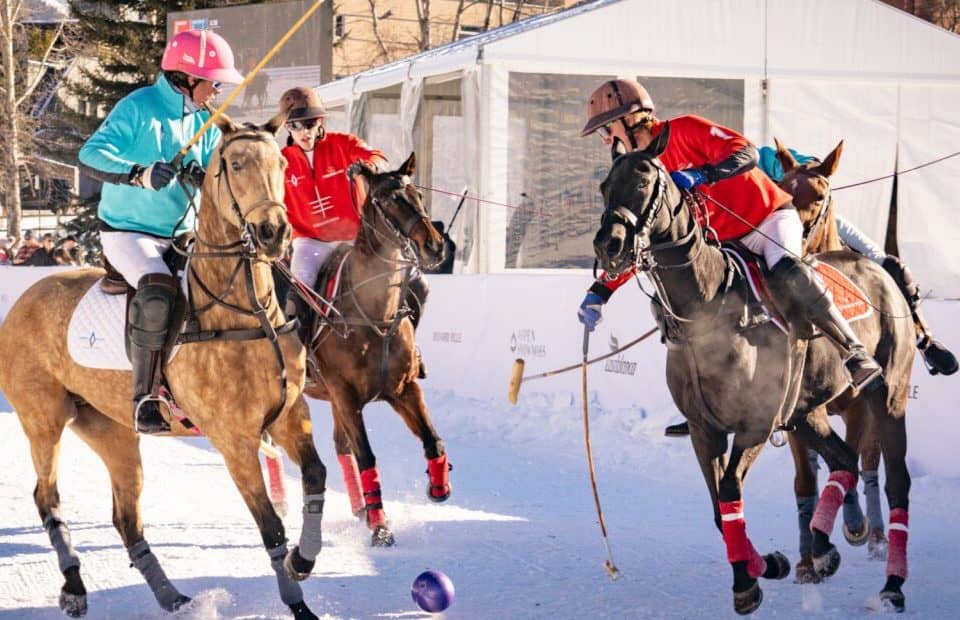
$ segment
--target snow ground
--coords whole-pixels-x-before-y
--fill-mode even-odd
[[[602,568],[604,554],[586,468],[579,403],[547,406],[532,397],[511,408],[503,396],[481,402],[427,389],[428,402],[451,459],[453,494],[447,504],[433,505],[425,497],[425,465],[419,443],[385,405],[371,405],[366,416],[383,483],[385,506],[399,544],[391,549],[370,549],[366,529],[351,516],[333,450],[327,404],[312,402],[315,436],[329,471],[323,549],[314,575],[303,584],[307,604],[325,620],[356,618],[411,620],[438,617],[457,619],[732,618],[731,575],[720,536],[714,528],[707,493],[688,441],[663,439],[662,428],[630,411],[592,412],[592,436],[601,496],[613,556],[624,577],[613,583]],[[189,620],[287,618],[260,537],[220,459],[204,440],[142,439],[145,485],[142,503],[147,539],[171,579],[195,603],[175,616]],[[92,619],[165,618],[138,572],[131,567],[111,520],[110,495],[105,469],[85,445],[68,431],[62,446],[60,485],[63,512],[80,555]],[[62,618],[56,603],[62,581],[52,549],[38,519],[31,495],[35,480],[26,440],[8,403],[1,399],[0,432],[7,446],[0,459],[0,620]],[[914,472],[906,617],[956,618],[960,604],[960,585],[954,572],[960,541],[955,524],[960,502],[960,481]],[[844,562],[836,576],[821,585],[795,585],[791,579],[761,583],[766,597],[755,618],[843,618],[871,616],[884,580],[884,563],[868,560],[866,549],[846,546],[837,526],[835,533]],[[749,534],[761,554],[779,548],[795,563],[797,535],[789,451],[767,447],[752,472],[744,494]],[[456,587],[456,600],[443,616],[419,612],[408,593],[413,579],[428,567],[448,573]],[[287,462],[289,500],[295,508],[285,521],[291,541],[299,536],[299,483]]]

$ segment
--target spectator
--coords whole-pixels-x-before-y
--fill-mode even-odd
[[[37,266],[41,267],[50,266],[54,266],[58,264],[54,256],[55,244],[54,236],[50,233],[45,233],[42,238],[42,245],[31,254],[22,264],[28,266]]]
[[[27,230],[24,234],[24,238],[22,243],[12,260],[12,265],[22,265],[31,257],[34,252],[40,248],[40,245],[35,238],[32,230]]]
[[[55,254],[58,264],[76,265],[78,266],[83,264],[81,257],[82,249],[74,235],[67,235],[63,240]]]
[[[6,237],[0,237],[0,265],[9,265],[12,251],[13,242],[12,238]]]

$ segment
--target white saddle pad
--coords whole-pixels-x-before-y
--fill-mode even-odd
[[[126,302],[126,294],[108,295],[102,292],[99,279],[88,290],[75,309],[70,322],[67,333],[69,354],[77,364],[90,368],[131,371],[132,367],[126,355],[124,337]]]

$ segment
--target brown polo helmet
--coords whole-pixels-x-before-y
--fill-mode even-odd
[[[646,110],[653,112],[655,108],[652,99],[644,87],[638,81],[627,79],[608,80],[592,93],[588,101],[587,110],[588,120],[581,132],[581,138],[591,134],[599,128],[608,123],[631,113]]]
[[[312,88],[304,87],[293,87],[282,94],[280,101],[280,112],[289,112],[287,121],[300,120],[325,117],[326,111],[320,97]]]

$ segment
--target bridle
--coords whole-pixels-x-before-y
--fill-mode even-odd
[[[258,242],[253,225],[247,218],[257,210],[273,207],[283,208],[283,203],[267,198],[241,208],[232,187],[226,159],[226,150],[231,144],[244,140],[255,140],[261,142],[273,142],[272,134],[250,128],[235,135],[223,138],[218,150],[219,169],[216,175],[219,196],[226,190],[231,210],[238,219],[240,232],[238,240],[225,244],[218,244],[203,240],[197,231],[195,244],[212,250],[204,252],[198,251],[194,245],[181,252],[187,256],[187,275],[211,300],[200,307],[195,306],[191,287],[187,286],[187,307],[186,326],[178,338],[178,343],[193,343],[219,340],[238,341],[266,338],[270,341],[280,368],[281,397],[278,404],[265,419],[261,430],[265,431],[276,419],[284,409],[287,397],[287,377],[285,361],[278,337],[295,330],[298,324],[296,318],[274,327],[267,315],[267,307],[274,293],[272,285],[262,300],[256,294],[253,267],[256,262],[265,262],[256,255]],[[258,318],[260,328],[217,330],[200,330],[199,316],[217,305],[235,313]],[[197,272],[193,263],[193,259],[236,259],[236,263],[221,293],[214,293]],[[244,273],[249,309],[225,300],[233,290],[241,269]],[[196,206],[191,199],[191,207],[196,211]]]
[[[811,168],[801,167],[796,170],[796,174],[823,179],[827,188],[827,192],[822,201],[822,205],[819,211],[809,226],[804,226],[803,238],[805,249],[811,239],[816,239],[827,219],[827,214],[832,204],[832,187],[829,178],[812,170]]]

